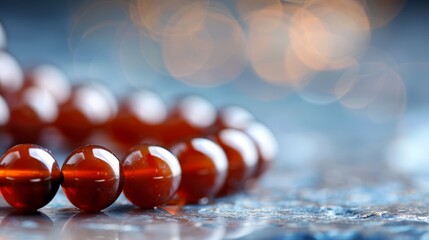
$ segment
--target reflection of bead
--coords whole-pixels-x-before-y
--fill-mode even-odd
[[[44,206],[50,202],[55,195],[59,187],[61,180],[61,174],[60,169],[57,163],[50,153],[45,149],[39,146],[30,144],[17,145],[9,149],[0,159],[0,171],[1,191],[4,198],[10,205],[17,209],[28,211],[34,211]]]
[[[74,150],[66,159],[63,165],[62,170],[64,178],[62,185],[62,189],[72,204],[84,211],[99,211],[108,207],[119,197],[123,187],[123,177],[122,168],[120,163],[116,156],[106,149],[102,147],[93,145],[87,145]]]
[[[258,157],[257,149],[254,143],[250,138],[250,137],[241,131],[232,129],[224,129],[217,133],[214,138],[217,143],[222,147],[226,154],[228,162],[228,172],[226,181],[218,195],[225,195],[238,192],[244,189],[246,181],[252,176],[256,168]]]
[[[107,89],[100,85],[94,84],[90,85],[84,85],[78,86],[73,89],[69,100],[60,106],[60,110],[58,118],[56,122],[57,127],[69,138],[77,143],[79,143],[89,136],[96,129],[103,126],[115,116],[117,112],[117,104],[112,94]]]
[[[179,197],[183,198],[188,203],[198,203],[199,201],[212,199],[218,192],[224,183],[226,179],[228,164],[224,151],[215,143],[207,139],[200,138],[196,138],[174,145],[171,152],[176,155],[180,163],[182,170],[182,178],[178,193]]]
[[[135,205],[144,208],[150,208],[162,205],[171,199],[176,192],[179,186],[181,177],[181,169],[178,161],[176,157],[164,148],[156,146],[136,145],[129,153],[123,162],[124,176],[125,180],[124,191],[125,196]]]
[[[198,96],[193,96],[191,95],[178,100],[178,102],[172,108],[163,130],[163,140],[168,147],[177,142],[195,137],[205,136],[208,130],[214,123],[216,119],[216,109],[210,102],[203,98]]]

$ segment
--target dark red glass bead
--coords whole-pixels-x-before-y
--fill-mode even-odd
[[[216,120],[216,109],[211,103],[202,97],[191,95],[178,100],[172,108],[163,130],[163,136],[164,142],[168,147],[177,142],[195,137],[205,136]]]
[[[254,117],[249,111],[242,107],[234,105],[229,105],[231,106],[226,106],[220,109],[217,116],[215,130],[219,130],[227,128],[239,129],[240,130],[244,129],[251,121],[254,121]]]
[[[218,195],[221,196],[238,192],[244,189],[247,180],[252,176],[255,171],[258,158],[258,153],[255,144],[248,135],[239,130],[231,129],[223,129],[214,136],[215,141],[220,145],[226,154],[228,162],[228,169],[226,181]]]
[[[244,132],[250,136],[255,143],[257,147],[258,151],[258,158],[256,170],[251,178],[258,178],[264,174],[269,168],[276,157],[278,149],[278,145],[275,137],[268,127],[263,124],[259,122],[254,121],[248,124],[244,130]]]
[[[52,155],[45,148],[31,144],[21,144],[13,147],[6,151],[0,160],[0,171],[1,191],[4,199],[12,206],[17,209],[27,211],[34,211],[48,204],[54,197],[60,185],[62,178],[59,166]]]
[[[62,189],[67,197],[73,205],[85,211],[99,211],[108,207],[119,197],[123,187],[123,171],[120,162],[116,156],[108,150],[103,147],[92,145],[88,145],[80,147],[72,152],[66,159],[62,167],[62,171],[64,179],[62,185]]]
[[[47,90],[60,104],[65,102],[70,97],[71,91],[71,86],[67,78],[63,72],[56,67],[51,65],[43,64],[45,65],[39,65],[33,68],[28,72],[26,73],[25,80],[25,86],[36,86],[43,89]]]
[[[57,119],[56,124],[60,131],[75,144],[80,144],[97,129],[104,126],[117,115],[117,104],[115,99],[111,92],[106,88],[98,84],[91,84],[89,85],[81,85],[74,88],[70,97],[67,101],[60,106],[59,115]]]
[[[9,96],[8,101],[10,109],[10,118],[8,126],[9,131],[13,134],[15,143],[33,143],[38,141],[40,134],[44,128],[51,125],[56,119],[58,115],[58,103],[52,95],[47,90],[33,86],[25,87],[14,94]]]
[[[23,84],[23,73],[21,68],[19,64],[16,59],[6,52],[0,50],[0,93],[5,96],[14,92],[20,89]]]
[[[166,149],[157,146],[137,145],[129,152],[123,162],[124,178],[125,176],[124,194],[133,204],[142,208],[152,208],[156,206],[160,206],[168,202],[175,194],[179,186],[181,178],[181,169],[178,161],[176,157]]]
[[[178,190],[178,194],[180,198],[184,199],[186,203],[195,203],[204,202],[213,198],[214,198],[225,182],[228,168],[228,164],[225,153],[217,144],[210,140],[202,138],[195,138],[177,144],[172,147],[172,153],[178,157],[182,171],[182,176],[181,183]]]
[[[159,96],[151,91],[141,90],[131,94],[122,100],[119,109],[119,113],[111,123],[109,129],[113,137],[127,150],[139,143],[147,141],[155,143],[160,141],[160,128],[162,123],[166,120],[167,114],[167,107]]]

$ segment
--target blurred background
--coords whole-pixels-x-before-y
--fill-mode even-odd
[[[429,63],[427,3],[423,1],[388,0],[235,0],[228,1],[188,0],[131,0],[57,1],[49,0],[33,1],[0,1],[0,20],[6,34],[7,49],[25,69],[41,62],[59,66],[73,82],[99,81],[105,83],[120,96],[135,88],[154,90],[170,103],[176,96],[188,93],[197,93],[207,98],[216,105],[238,104],[247,108],[272,129],[278,139],[280,154],[276,163],[283,169],[297,169],[312,166],[332,169],[331,174],[340,174],[336,171],[343,166],[355,166],[377,178],[386,168],[405,175],[429,173],[427,145],[429,147]]]

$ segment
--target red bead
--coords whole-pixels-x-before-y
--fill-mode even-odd
[[[25,77],[25,86],[36,86],[43,89],[47,90],[60,104],[65,102],[69,97],[71,93],[71,86],[67,78],[63,72],[57,68],[51,65],[44,65],[40,65],[35,67],[28,72]]]
[[[150,142],[155,142],[160,141],[159,131],[162,123],[166,120],[167,114],[167,107],[158,95],[149,91],[141,90],[128,95],[121,103],[119,113],[111,123],[109,129],[114,138],[127,150],[138,143],[147,141]]]
[[[119,197],[123,187],[123,171],[120,163],[116,156],[106,149],[102,147],[93,145],[88,145],[80,147],[71,153],[66,159],[63,165],[62,170],[64,180],[62,184],[62,188],[65,194],[72,204],[84,211],[99,211],[108,207]]]
[[[56,125],[65,136],[72,140],[72,143],[80,144],[97,129],[100,128],[114,118],[117,112],[117,104],[115,99],[109,90],[102,86],[97,84],[93,84],[89,85],[83,85],[75,87],[72,91],[71,97],[64,103],[60,106],[60,110]]]
[[[10,107],[10,118],[8,128],[13,135],[16,143],[33,143],[38,141],[39,136],[43,129],[53,123],[56,119],[58,115],[58,103],[54,98],[47,90],[31,86],[22,89],[10,96],[7,100]]]
[[[183,199],[188,203],[193,203],[204,202],[215,197],[218,192],[225,182],[228,168],[228,163],[224,151],[215,143],[210,140],[201,138],[195,138],[175,145],[172,149],[172,153],[176,155],[180,163],[182,171],[182,177],[178,192],[179,197]]]
[[[278,147],[277,142],[273,134],[268,127],[263,124],[255,121],[247,125],[247,126],[243,131],[250,136],[255,143],[257,147],[258,151],[258,158],[256,170],[252,177],[256,179],[263,175],[268,169],[271,165],[277,155]]]
[[[9,94],[16,91],[20,89],[23,83],[23,73],[21,68],[18,62],[9,54],[3,51],[0,51],[0,93],[4,95]]]
[[[219,130],[227,128],[239,129],[240,130],[244,129],[250,122],[254,121],[254,117],[253,116],[249,111],[242,107],[234,105],[230,105],[222,108],[219,110],[216,121],[216,130]]]
[[[178,161],[176,157],[166,149],[156,146],[136,145],[129,153],[123,162],[124,176],[125,177],[124,194],[134,205],[144,208],[151,208],[156,206],[160,206],[168,202],[175,194],[179,186],[181,178],[181,169]]]
[[[17,145],[9,149],[0,159],[0,169],[1,191],[4,199],[12,206],[17,209],[27,211],[34,211],[48,204],[54,197],[59,187],[62,178],[59,166],[49,151],[40,146],[29,144]]]
[[[214,138],[217,143],[222,147],[226,154],[228,162],[228,171],[226,181],[218,195],[225,195],[237,192],[243,190],[245,187],[246,182],[253,174],[256,168],[258,157],[257,149],[254,143],[249,136],[241,131],[233,129],[224,129],[217,133]]]
[[[203,98],[198,96],[187,96],[177,101],[177,103],[173,107],[163,130],[163,136],[165,144],[169,146],[179,141],[196,137],[205,136],[216,120],[216,109],[210,102]]]

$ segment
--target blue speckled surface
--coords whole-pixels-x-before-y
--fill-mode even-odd
[[[342,176],[337,176],[336,185],[327,180],[334,171],[330,169],[320,169],[316,171],[272,171],[261,184],[249,192],[226,198],[220,199],[209,205],[177,207],[169,206],[152,210],[140,210],[135,208],[122,196],[115,204],[99,214],[82,214],[69,203],[62,193],[58,194],[48,206],[40,210],[40,214],[23,216],[4,206],[0,211],[0,239],[185,239],[414,239],[418,238],[425,239],[429,238],[429,209],[427,203],[429,194],[405,179],[385,173],[375,179],[364,177],[371,172],[350,169],[341,169]],[[361,177],[359,184],[347,182],[353,174],[352,178]]]

